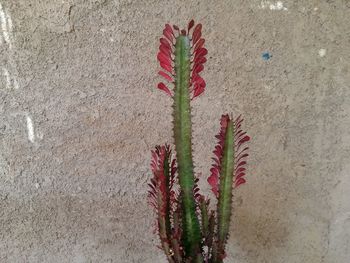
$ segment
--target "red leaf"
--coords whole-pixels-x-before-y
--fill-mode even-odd
[[[170,41],[171,44],[173,41],[173,35],[168,30],[164,29],[163,31],[163,35]]]
[[[163,38],[160,38],[160,43],[164,45],[170,49],[171,51],[171,46],[167,39]]]
[[[204,68],[203,64],[198,64],[194,67],[193,72],[193,74],[197,74],[201,72],[201,70],[202,72]]]
[[[246,183],[246,180],[244,178],[240,178],[236,181],[235,182],[235,186],[236,188],[242,184]]]
[[[212,167],[210,170],[211,173],[215,175],[218,175],[218,171],[217,167]]]
[[[198,41],[201,36],[201,32],[202,26],[201,24],[197,24],[195,28],[194,29],[192,36],[192,41],[194,46],[195,45],[197,41]]]
[[[192,99],[196,98],[197,97],[203,93],[205,89],[205,86],[197,85],[196,84],[194,91]]]
[[[174,36],[175,37],[174,33],[170,25],[168,24],[166,24],[165,27],[165,29],[169,34]]]
[[[237,131],[236,129],[235,137],[237,137],[242,136],[240,135],[244,132],[240,129],[238,129]]]
[[[194,49],[194,52],[200,48],[202,48],[205,42],[205,39],[201,38],[197,43]]]
[[[237,165],[237,167],[239,167],[244,165],[248,162],[245,161],[241,161],[243,162],[239,162]]]
[[[199,56],[195,56],[193,63],[195,67],[197,64],[203,64],[205,63],[200,63],[200,61],[206,61],[206,59],[205,56],[201,56],[203,55]],[[203,60],[204,58],[205,60]]]
[[[172,67],[170,65],[162,63],[160,63],[160,66],[164,69],[170,73],[172,73]]]
[[[241,167],[237,169],[236,168],[235,173],[239,173],[244,171],[247,169],[243,167]]]
[[[249,154],[244,154],[240,156],[239,155],[236,161],[237,162],[238,162],[242,159],[249,156]]]
[[[192,28],[194,25],[194,20],[193,19],[189,22],[188,27],[188,34],[189,32]]]
[[[160,73],[158,74],[164,77],[164,78],[171,82],[173,82],[173,78],[171,77],[166,73],[162,71],[157,72]]]
[[[211,189],[216,197],[218,197],[218,176],[211,174],[213,175],[209,176],[207,180],[209,184],[212,188],[213,189]]]
[[[200,57],[198,58],[193,62],[196,64],[203,64],[208,60],[204,57]]]
[[[237,119],[235,121],[235,126],[240,127],[240,126],[243,121],[244,120],[240,117],[242,116],[237,117]]]
[[[163,52],[159,52],[157,56],[157,58],[161,64],[162,63],[169,65],[171,68],[171,59],[164,54]]]
[[[250,137],[246,135],[247,136],[245,136],[239,140],[239,142],[237,144],[237,149],[235,150],[239,151],[238,150],[242,144],[249,141],[250,139]]]
[[[208,54],[208,52],[206,48],[199,48],[195,53],[195,55],[194,60],[195,60],[200,57],[203,57]]]
[[[171,97],[173,96],[171,92],[167,86],[163,83],[161,83],[163,82],[159,83],[157,87],[159,88],[157,89],[163,90],[165,92]]]
[[[201,86],[205,86],[205,82],[203,78],[198,75],[194,75],[192,82],[195,84],[197,84]]]
[[[241,144],[245,142],[247,142],[251,139],[250,138],[249,136],[246,136],[240,140],[239,143]]]
[[[241,173],[239,173],[239,174],[235,176],[236,180],[236,181],[240,178],[246,175],[245,174],[244,172]]]
[[[246,132],[240,132],[235,135],[236,138],[235,139],[239,141],[243,138],[242,137],[246,135],[248,133]]]
[[[159,49],[162,53],[166,54],[170,59],[171,57],[171,49],[169,49],[166,45],[162,44],[159,46]]]
[[[216,145],[215,148],[216,149],[212,152],[219,158],[220,158],[222,154],[222,146],[221,145]]]

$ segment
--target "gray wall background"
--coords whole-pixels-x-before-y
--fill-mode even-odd
[[[348,263],[350,259],[350,131],[350,28],[350,4],[348,0],[268,1],[238,0],[212,1],[196,1],[38,0],[0,0],[0,223],[0,262],[165,262],[162,252],[156,248],[158,237],[152,233],[154,224],[153,215],[146,203],[147,183],[150,177],[150,150],[158,143],[171,142],[171,100],[156,89],[158,64],[156,58],[159,38],[166,21],[183,26],[192,18],[202,23],[209,54],[204,74],[208,85],[205,94],[193,102],[194,155],[197,172],[201,172],[203,190],[209,193],[206,183],[220,116],[223,112],[244,115],[246,128],[251,136],[248,183],[237,190],[234,196],[234,212],[226,262],[253,263]],[[269,52],[273,57],[265,62],[262,57],[262,52]]]

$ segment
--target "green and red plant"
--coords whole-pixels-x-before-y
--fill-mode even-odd
[[[246,163],[248,147],[243,146],[250,138],[241,128],[243,120],[240,116],[234,120],[228,115],[222,115],[220,123],[220,133],[216,136],[218,143],[213,151],[214,157],[210,175],[207,180],[217,200],[217,210],[211,210],[209,206],[209,199],[200,194],[198,184],[199,177],[195,176],[192,153],[192,142],[191,101],[203,93],[206,83],[200,75],[204,68],[206,60],[207,50],[204,46],[205,41],[201,34],[202,25],[190,20],[187,30],[181,30],[176,26],[165,25],[163,32],[164,37],[160,38],[160,46],[157,58],[163,70],[158,73],[173,86],[173,90],[162,82],[158,84],[158,88],[173,98],[173,127],[176,155],[173,154],[169,145],[157,146],[153,152],[151,165],[153,176],[149,185],[149,199],[157,214],[157,229],[163,249],[169,262],[175,263],[190,262],[200,262],[217,263],[222,262],[226,255],[225,248],[228,239],[231,214],[233,188],[245,183]],[[193,28],[193,34],[189,34]]]

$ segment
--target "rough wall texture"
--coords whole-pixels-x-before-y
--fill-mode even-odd
[[[222,112],[243,113],[246,120],[246,127],[252,137],[248,182],[235,193],[234,202],[235,208],[226,262],[249,263],[348,263],[350,259],[350,31],[350,3],[346,0],[321,1],[315,0],[274,2],[246,0],[196,1],[39,0],[0,0],[0,262],[165,262],[162,252],[156,248],[158,241],[153,232],[153,216],[146,204],[146,184],[150,176],[149,166],[150,150],[155,144],[171,141],[170,99],[154,88],[158,80],[156,54],[163,24],[169,22],[184,26],[191,17],[203,23],[209,57],[204,76],[207,81],[207,92],[193,103],[195,156],[197,171],[203,173],[203,189],[208,190],[204,180],[208,174],[219,118]],[[271,56],[261,57],[265,51]]]

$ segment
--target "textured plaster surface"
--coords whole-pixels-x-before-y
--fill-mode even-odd
[[[234,193],[234,212],[226,262],[249,263],[350,263],[350,3],[346,0],[264,1],[242,0],[208,1],[193,1],[39,0],[0,0],[0,262],[166,262],[162,253],[157,247],[158,239],[152,232],[154,228],[153,216],[146,203],[150,151],[155,144],[171,141],[171,100],[156,89],[158,66],[156,60],[158,41],[165,23],[170,22],[184,26],[191,17],[202,23],[209,54],[204,76],[207,82],[207,89],[204,95],[193,102],[194,155],[197,172],[202,172],[202,187],[207,192],[206,182],[221,113],[244,114],[245,126],[251,135],[248,183]],[[266,51],[272,56],[268,59],[261,57]]]

